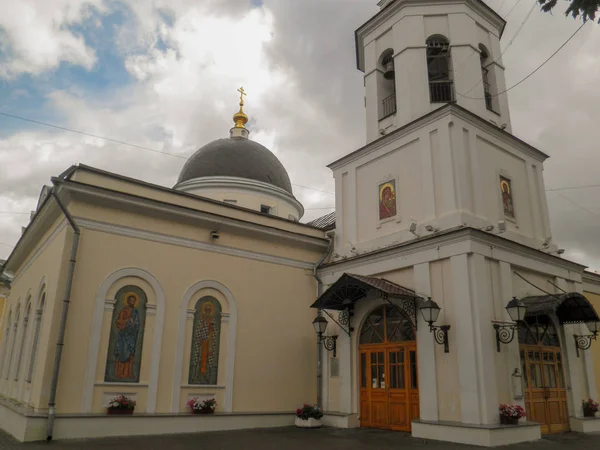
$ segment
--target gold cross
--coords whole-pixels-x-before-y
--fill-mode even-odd
[[[236,91],[240,92],[240,106],[243,106],[244,104],[243,96],[246,95],[247,95],[243,87],[241,87]]]

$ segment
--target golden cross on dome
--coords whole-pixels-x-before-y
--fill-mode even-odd
[[[243,87],[241,87],[236,91],[240,92],[240,106],[243,106],[244,104],[243,96],[246,95],[247,95]]]

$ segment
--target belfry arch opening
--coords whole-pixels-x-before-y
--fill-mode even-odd
[[[397,108],[396,97],[395,66],[393,49],[386,49],[380,56],[378,62],[378,77],[377,81],[379,120],[381,120],[396,113]]]
[[[379,428],[401,431],[411,431],[411,421],[419,417],[419,395],[416,339],[416,331],[409,315],[397,306],[387,304],[377,307],[369,314],[360,329],[358,337],[359,345],[359,380],[360,402],[360,422],[362,427]]]
[[[441,35],[431,35],[426,41],[427,68],[429,85],[430,99],[430,103],[442,103],[451,102],[455,100],[454,91],[450,43],[446,37]]]
[[[480,56],[480,61],[482,76],[482,82],[483,86],[485,103],[488,110],[498,113],[499,111],[497,93],[497,86],[495,72],[491,70],[494,62],[489,51],[483,44],[479,44]]]

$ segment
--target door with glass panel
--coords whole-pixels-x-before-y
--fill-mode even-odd
[[[519,331],[520,353],[524,386],[524,396],[528,420],[540,423],[542,433],[547,434],[569,431],[567,400],[563,358],[557,333],[555,328],[547,316],[540,316],[526,319],[527,324],[521,324]]]
[[[419,417],[419,396],[416,346],[414,330],[411,322],[402,311],[394,307],[385,305],[373,311],[361,329],[359,349],[360,411],[361,426],[410,432],[412,420]]]

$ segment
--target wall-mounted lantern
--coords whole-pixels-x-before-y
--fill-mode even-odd
[[[514,338],[515,332],[518,328],[518,322],[524,321],[527,310],[527,307],[519,300],[514,296],[511,301],[507,304],[506,309],[513,322],[493,322],[493,326],[496,332],[497,352],[500,352],[500,343],[508,344],[512,342]]]
[[[425,320],[429,325],[430,332],[433,332],[435,340],[439,345],[444,345],[444,352],[449,354],[448,331],[451,325],[445,325],[437,326],[433,325],[437,320],[441,309],[430,297],[420,308],[422,314]]]
[[[319,315],[314,320],[312,323],[318,337],[318,342],[323,343],[325,349],[329,351],[333,351],[333,357],[336,358],[336,342],[338,337],[337,335],[331,336],[323,336],[329,322],[323,317]]]
[[[513,396],[516,399],[523,399],[523,392],[522,375],[517,367],[515,368],[513,373],[511,377]]]
[[[574,340],[575,338],[577,356],[579,357],[579,350],[586,350],[590,348],[592,341],[597,339],[598,334],[600,331],[600,322],[594,321],[587,321],[585,323],[589,330],[591,334],[587,335],[580,335],[574,334]]]

